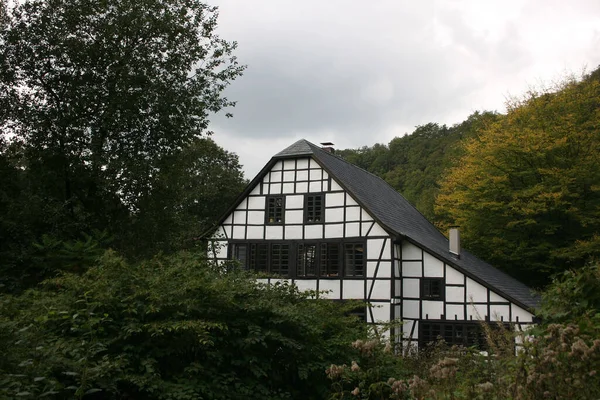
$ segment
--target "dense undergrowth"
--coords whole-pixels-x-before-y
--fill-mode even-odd
[[[353,343],[353,347],[359,350],[359,357],[344,365],[333,365],[326,371],[332,383],[331,398],[336,399],[551,399],[600,399],[600,294],[600,268],[596,265],[591,265],[576,272],[570,271],[557,278],[543,294],[542,308],[537,313],[543,319],[541,324],[525,332],[500,326],[496,330],[485,326],[488,351],[482,352],[474,348],[449,347],[442,342],[433,343],[425,350],[406,352],[375,340],[364,342],[360,340]]]
[[[542,306],[538,313],[543,323],[524,333],[512,328],[487,329],[487,352],[448,346],[440,342],[418,352],[399,348],[366,327],[349,313],[357,304],[315,300],[314,293],[300,293],[295,287],[284,283],[266,286],[233,265],[219,267],[194,254],[187,253],[131,264],[110,250],[84,272],[65,272],[19,295],[0,295],[0,398],[101,399],[548,399],[595,399],[600,397],[600,270],[596,264],[562,275],[544,292]]]

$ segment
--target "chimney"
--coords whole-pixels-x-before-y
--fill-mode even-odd
[[[334,147],[334,143],[330,142],[321,142],[323,143],[319,143],[323,146],[320,148],[325,151],[333,154],[335,151],[333,145]]]
[[[457,227],[452,227],[449,231],[449,252],[455,255],[460,258],[460,250],[461,252],[460,243],[460,235],[459,228]]]

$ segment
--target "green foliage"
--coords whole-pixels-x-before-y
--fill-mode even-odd
[[[434,221],[436,217],[434,210],[434,200],[439,190],[439,181],[445,170],[454,165],[462,153],[460,143],[476,134],[477,130],[485,123],[496,119],[497,115],[490,112],[475,112],[462,123],[449,127],[435,123],[430,123],[416,127],[415,131],[411,134],[401,137],[394,138],[387,146],[380,144],[355,150],[347,149],[338,152],[342,157],[364,169],[381,177],[393,187],[404,195],[420,211],[430,220]]]
[[[536,314],[547,323],[575,324],[584,332],[599,335],[600,331],[600,265],[595,262],[576,270],[568,270],[554,278],[552,282],[544,292],[542,298],[542,305]]]
[[[476,254],[531,285],[547,284],[549,275],[583,263],[588,257],[600,254],[598,235],[600,228],[600,166],[597,161],[600,157],[600,81],[588,78],[581,82],[568,80],[553,91],[531,92],[522,100],[509,104],[508,114],[489,124],[465,145],[465,155],[442,181],[440,193],[437,199],[437,210],[445,226],[456,225],[461,227],[465,245]]]
[[[207,138],[197,138],[186,148],[162,160],[153,186],[149,193],[141,199],[139,212],[135,213],[118,247],[137,257],[150,257],[160,251],[168,253],[184,249],[192,249],[196,244],[195,239],[202,233],[211,228],[217,218],[224,213],[242,191],[246,184],[237,155],[226,151],[218,146],[215,142]]]
[[[5,1],[0,9],[0,210],[0,275],[4,290],[15,291],[35,284],[52,272],[53,261],[39,263],[39,251],[32,244],[43,242],[43,234],[65,243],[77,242],[82,232],[107,231],[114,239],[112,245],[131,257],[140,258],[158,251],[173,252],[185,247],[223,210],[223,204],[237,194],[243,181],[237,158],[210,142],[198,138],[207,133],[209,115],[234,104],[223,95],[223,89],[244,71],[233,54],[236,44],[219,38],[215,32],[217,21],[217,10],[197,0],[120,0],[108,2],[85,0],[29,0],[15,3],[9,10]],[[217,204],[213,199],[219,195],[224,202]],[[203,160],[194,165],[192,157]],[[216,186],[221,180],[229,186]]]
[[[2,397],[36,398],[45,394],[52,398],[247,399],[323,398],[329,387],[324,371],[330,364],[348,362],[352,355],[347,350],[352,339],[363,335],[364,326],[357,320],[343,314],[356,305],[317,300],[287,284],[267,285],[258,283],[253,276],[234,270],[228,272],[190,254],[158,258],[135,265],[129,264],[112,252],[107,252],[99,263],[81,274],[65,273],[20,296],[3,296],[0,300],[0,391]]]

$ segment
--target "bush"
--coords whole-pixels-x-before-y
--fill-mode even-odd
[[[0,297],[0,353],[6,356],[0,359],[0,397],[35,398],[45,396],[56,398],[233,399],[324,398],[329,386],[324,371],[330,364],[347,362],[353,353],[346,351],[351,340],[364,334],[364,326],[356,319],[344,314],[357,304],[341,304],[315,300],[288,284],[266,285],[257,283],[255,277],[240,271],[227,272],[194,255],[184,254],[167,258],[161,257],[136,265],[130,265],[113,252],[107,252],[96,265],[79,275],[66,272],[19,296]]]

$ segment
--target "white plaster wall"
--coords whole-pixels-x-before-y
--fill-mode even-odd
[[[362,280],[344,280],[343,287],[343,299],[365,299],[364,281]]]
[[[368,236],[388,236],[388,233],[377,223],[376,222],[370,232]]]
[[[295,284],[298,288],[301,291],[316,290],[317,288],[317,281],[315,280],[297,280],[296,279]]]
[[[420,302],[419,300],[405,300],[403,303],[403,314],[402,316],[406,318],[419,318],[419,314]]]
[[[360,223],[347,223],[346,226],[346,237],[358,237],[360,234]]]
[[[294,192],[294,184],[292,183],[283,183],[282,189],[282,193],[285,194],[295,193]]]
[[[373,219],[369,213],[366,210],[362,209],[361,210],[361,217],[362,221],[372,221]]]
[[[325,237],[328,238],[342,238],[344,235],[344,224],[340,223],[341,224],[329,224],[325,225]]]
[[[279,240],[283,239],[283,226],[267,225],[266,228],[266,239],[273,240]]]
[[[426,252],[424,252],[424,277],[444,277],[444,263]]]
[[[254,239],[264,239],[263,237],[264,233],[264,229],[263,226],[248,226],[247,229],[247,239],[253,240]]]
[[[493,321],[503,321],[508,322],[510,319],[510,305],[491,305],[490,308],[490,319]]]
[[[483,304],[478,304],[468,303],[467,306],[467,320],[485,320],[485,319],[487,315],[487,305]]]
[[[332,179],[331,186],[331,191],[340,191],[344,189],[334,180],[336,179]]]
[[[420,248],[407,241],[403,241],[402,244],[402,259],[405,260],[422,260],[422,252]]]
[[[308,171],[297,171],[297,181],[307,181],[308,179]]]
[[[285,226],[285,234],[286,240],[301,239],[302,239],[302,235],[303,227],[300,225],[296,225],[294,226]]]
[[[308,182],[297,182],[296,185],[296,193],[307,193],[308,191]]]
[[[303,222],[303,218],[304,214],[303,210],[289,210],[285,211],[285,224],[302,224]]]
[[[245,237],[245,226],[239,226],[235,225],[237,226],[233,226],[233,231],[232,238],[235,239],[244,239]]]
[[[283,181],[286,182],[293,182],[295,178],[295,172],[293,171],[285,171],[283,174]],[[287,161],[289,161],[288,159]]]
[[[390,297],[391,289],[390,280],[368,280],[368,289],[371,294],[371,299],[385,299]]]
[[[449,302],[464,302],[464,287],[458,287],[446,286],[446,301]]]
[[[444,308],[444,302],[440,301],[422,301],[422,315],[423,319],[434,319],[439,320],[444,313],[445,315]]]
[[[291,170],[295,169],[295,160],[291,159],[287,160],[284,160],[283,165],[283,169],[286,170]]]
[[[514,304],[511,304],[512,314],[513,321],[516,322],[518,317],[519,322],[533,322],[533,315],[527,311],[518,306]]]
[[[343,206],[344,204],[344,193],[342,192],[337,192],[333,193],[326,193],[326,197],[325,202],[326,207],[334,207]]]
[[[420,283],[419,279],[409,279],[405,278],[403,279],[402,280],[402,293],[404,297],[419,298],[420,296]]]
[[[328,291],[328,293],[320,294],[320,297],[324,298],[333,299],[340,299],[340,280],[329,280],[321,279],[319,282],[319,291]]]
[[[309,163],[309,158],[300,158],[302,159],[297,159],[297,169],[304,169],[308,168]]]
[[[370,259],[375,259],[379,258],[380,253],[384,244],[385,239],[370,239],[368,240],[367,241],[367,257]],[[382,258],[389,258],[389,256],[387,257],[383,254]]]
[[[419,261],[403,261],[402,264],[402,277],[421,277],[422,269],[422,263]]]
[[[446,284],[464,284],[464,275],[448,265],[446,265]]]
[[[351,206],[346,208],[346,221],[359,221],[360,217],[360,207],[355,206]]]
[[[374,322],[388,322],[390,318],[390,304],[381,302],[374,302],[372,307],[372,311]]]
[[[248,214],[248,224],[264,224],[265,220],[265,212],[263,211],[249,211]]]
[[[463,320],[465,319],[464,312],[464,306],[462,305],[447,304],[446,307],[446,319],[449,320]]]
[[[467,302],[487,302],[487,288],[475,281],[470,278],[467,278],[467,283],[466,287],[467,293]]]
[[[305,238],[308,239],[321,239],[323,236],[323,225],[318,224],[320,225],[308,225],[304,226],[305,234]]]
[[[344,208],[326,208],[325,211],[325,222],[344,222]]]
[[[258,197],[249,197],[248,200],[248,205],[250,209],[254,209],[263,210],[266,208],[266,197],[262,196]]]
[[[287,195],[285,199],[285,205],[286,209],[301,209],[303,208],[304,196],[302,195]]]

